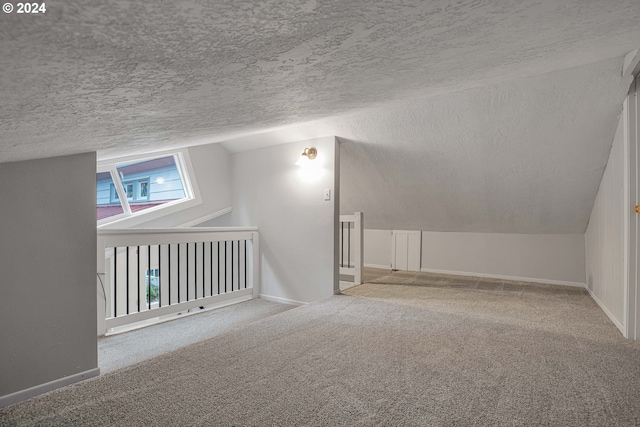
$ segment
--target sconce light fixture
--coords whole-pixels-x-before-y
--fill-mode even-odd
[[[310,164],[311,160],[315,159],[317,156],[317,150],[314,146],[309,148],[305,148],[303,152],[298,160],[295,164],[299,166],[306,166]]]

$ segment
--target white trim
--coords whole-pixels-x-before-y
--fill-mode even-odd
[[[226,214],[232,212],[232,207],[230,206],[217,211],[203,216],[187,222],[177,226],[176,228],[187,227],[192,227],[218,217]]]
[[[622,147],[623,155],[623,283],[624,287],[623,292],[624,307],[623,312],[623,318],[626,324],[623,334],[626,338],[632,338],[634,334],[630,329],[630,309],[629,305],[630,289],[629,283],[630,279],[630,240],[631,218],[630,188],[631,172],[629,123],[629,106],[628,104],[630,95],[628,95],[623,102],[623,110],[621,118],[622,123],[623,139]],[[585,234],[585,243],[586,241],[586,232]],[[632,88],[635,78],[631,86]],[[586,275],[588,276],[588,269]]]
[[[164,216],[173,214],[186,209],[200,205],[201,201],[193,199],[180,199],[149,208],[135,213],[127,214],[120,214],[101,220],[97,226],[98,229],[104,229],[119,227],[132,227],[160,218]],[[113,219],[110,223],[108,219]]]
[[[253,291],[250,287],[243,289],[197,299],[183,302],[150,310],[140,312],[106,319],[106,326],[107,330],[126,325],[132,323],[169,315],[193,308],[226,302],[245,297],[245,300],[251,299]]]
[[[183,187],[186,196],[199,202],[199,204],[202,203],[202,198],[196,178],[195,168],[193,166],[188,148],[180,150],[179,151],[176,156],[181,163],[182,168],[177,168],[183,181]]]
[[[261,288],[260,273],[260,239],[259,234],[256,227],[256,231],[252,231],[252,247],[253,251],[252,256],[250,259],[249,267],[251,274],[252,278],[253,294],[253,298],[259,298]]]
[[[339,274],[342,275],[350,275],[355,276],[356,274],[356,268],[354,267],[339,267]]]
[[[210,242],[237,240],[252,240],[257,233],[249,231],[209,232],[198,232],[198,228],[190,228],[195,232],[189,233],[178,231],[172,234],[152,233],[142,233],[103,235],[105,248],[113,248],[117,247],[123,250],[126,246],[149,245],[156,245],[199,242],[205,241]],[[130,230],[133,231],[144,231],[142,230]]]
[[[0,396],[0,408],[6,407],[13,404],[18,403],[47,392],[60,388],[100,375],[100,368],[94,368],[89,370],[71,375],[26,389],[3,396]]]
[[[515,276],[507,276],[501,275],[480,273],[466,272],[421,268],[420,272],[425,272],[473,277],[489,278],[506,280],[519,281],[534,283],[538,283],[556,285],[586,288],[586,284],[578,282],[564,281],[546,279],[521,277]]]
[[[626,337],[635,340],[640,339],[640,290],[638,281],[640,264],[638,260],[640,233],[640,220],[637,214],[631,212],[632,207],[640,203],[638,180],[640,172],[640,144],[638,130],[638,122],[640,115],[638,93],[639,78],[637,74],[632,84],[632,88],[627,99],[628,112],[625,116],[628,125],[624,127],[628,132],[626,141],[629,150],[627,162],[629,169],[628,186],[629,206],[628,206],[630,217],[627,223],[629,228],[625,234],[628,238],[628,242],[626,258],[627,262],[627,309],[625,318],[627,329]],[[633,73],[640,72],[640,64]]]
[[[350,264],[344,264],[344,266],[341,266],[340,269],[351,270],[355,269],[355,265],[352,263]],[[345,273],[348,274],[352,274],[350,273]]]
[[[602,301],[587,287],[585,285],[585,288],[593,299],[614,324],[618,329],[624,337],[625,332],[625,328],[623,324],[618,320],[615,317]]]
[[[145,320],[109,329],[105,334],[105,336],[111,336],[139,329],[149,326],[179,319],[217,309],[251,300],[252,296],[245,295],[240,297],[224,301],[215,302],[204,306],[204,309],[193,312],[184,312],[180,311],[175,313],[155,318]]]
[[[385,265],[371,264],[366,263],[365,262],[364,267],[372,268],[383,269],[391,271],[392,269],[393,268],[389,265]]]
[[[98,236],[140,235],[156,235],[160,234],[165,235],[175,235],[176,233],[185,234],[210,233],[227,232],[254,232],[258,231],[258,227],[252,226],[246,227],[209,227],[187,228],[182,229],[174,228],[167,229],[161,228],[120,229],[101,229],[97,231]]]
[[[278,297],[272,296],[264,294],[259,294],[259,297],[268,301],[284,304],[299,306],[307,305],[309,303]]]

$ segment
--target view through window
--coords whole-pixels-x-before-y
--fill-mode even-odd
[[[175,156],[172,155],[138,162],[119,164],[110,170],[97,173],[97,220],[99,221],[122,214],[134,214],[187,197],[179,165]]]

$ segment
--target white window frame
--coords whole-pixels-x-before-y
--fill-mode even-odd
[[[100,229],[107,228],[128,228],[196,206],[202,203],[201,195],[196,181],[194,169],[187,149],[174,150],[158,152],[142,155],[129,156],[98,161],[96,173],[110,172],[112,180],[119,197],[124,212],[98,221],[96,226]],[[181,178],[185,197],[180,199],[137,212],[131,211],[121,180],[118,174],[117,167],[127,164],[151,160],[170,156],[174,156],[177,168]],[[123,204],[123,199],[128,202]]]

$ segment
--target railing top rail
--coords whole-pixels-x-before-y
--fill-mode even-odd
[[[214,241],[245,240],[253,240],[258,233],[258,228],[254,227],[229,227],[221,228],[198,227],[192,228],[152,229],[102,230],[98,232],[98,239],[104,242],[105,247],[114,246],[121,246],[150,245]]]
[[[186,227],[184,228],[172,228],[160,229],[156,228],[136,229],[99,229],[97,232],[98,236],[145,235],[165,235],[188,234],[216,233],[237,232],[258,231],[258,227]]]

